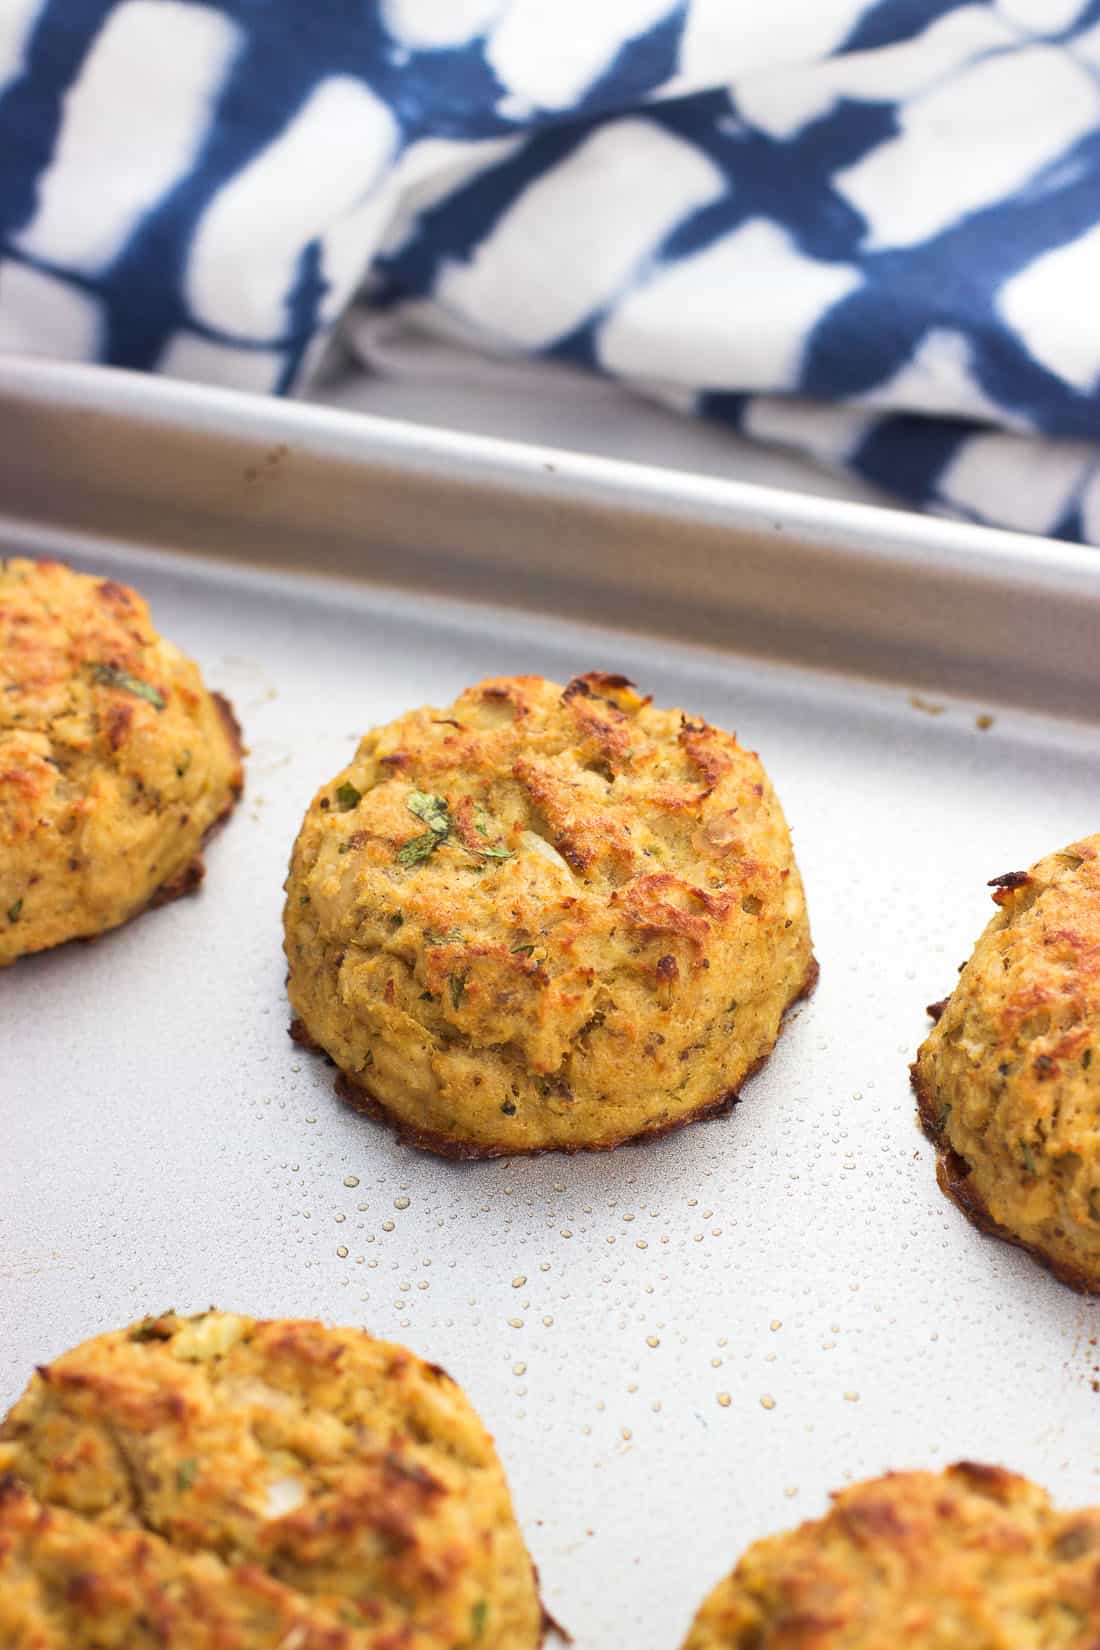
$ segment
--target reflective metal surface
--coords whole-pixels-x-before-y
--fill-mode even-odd
[[[1087,551],[686,478],[83,371],[18,364],[0,369],[0,479],[7,546],[59,553],[139,585],[161,626],[236,703],[251,750],[245,803],[209,851],[205,890],[102,940],[27,960],[0,976],[0,1404],[13,1399],[34,1365],[88,1335],[166,1306],[309,1315],[368,1326],[448,1366],[495,1431],[550,1606],[585,1650],[675,1650],[700,1597],[752,1537],[822,1511],[827,1489],[891,1466],[940,1465],[960,1456],[1004,1462],[1043,1481],[1065,1502],[1100,1500],[1096,1376],[1100,1314],[1016,1253],[978,1236],[938,1193],[906,1081],[929,1001],[944,994],[992,908],[984,882],[1100,825],[1100,594]],[[625,671],[656,696],[731,727],[765,756],[791,821],[809,898],[822,981],[730,1118],[609,1156],[451,1165],[411,1152],[336,1101],[330,1071],[288,1041],[279,910],[288,849],[307,800],[367,726],[495,671],[569,673],[597,666]]]

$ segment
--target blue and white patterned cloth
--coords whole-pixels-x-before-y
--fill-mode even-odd
[[[493,351],[578,362],[762,441],[790,445],[933,509],[1100,543],[1100,0],[325,0],[0,0],[0,347],[105,362],[281,394],[304,386],[353,300]]]

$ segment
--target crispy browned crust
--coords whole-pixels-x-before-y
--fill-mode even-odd
[[[553,1151],[570,1156],[585,1152],[607,1153],[626,1145],[636,1145],[675,1133],[691,1124],[715,1119],[727,1115],[741,1098],[740,1087],[726,1091],[689,1114],[608,1140],[582,1146],[557,1144],[537,1147],[519,1147],[504,1140],[490,1144],[476,1144],[453,1139],[434,1131],[416,1128],[398,1117],[362,1084],[339,1070],[334,1085],[337,1094],[350,1108],[391,1129],[400,1144],[457,1161],[478,1161],[503,1157],[544,1155]],[[821,972],[816,957],[811,956],[806,976],[784,1011],[784,1016],[812,994]],[[301,1020],[296,1018],[290,1023],[289,1036],[307,1051],[331,1057],[312,1037]],[[745,1071],[742,1086],[764,1066],[774,1047],[774,1043]]]
[[[548,1634],[553,1635],[560,1643],[572,1646],[575,1642],[573,1634],[562,1625],[547,1609],[540,1592],[539,1597],[539,1604],[541,1612],[541,1625],[540,1650],[545,1641]],[[540,1585],[538,1566],[533,1566],[536,1588]]]
[[[213,701],[234,755],[240,761],[246,753],[246,748],[243,742],[243,731],[230,700],[218,691],[212,691],[210,696]],[[243,790],[243,769],[236,791],[238,799]]]
[[[1060,1281],[1082,1294],[1100,1294],[1100,1282],[1082,1269],[1070,1266],[1053,1258],[1039,1246],[1026,1242],[995,1219],[972,1183],[971,1169],[967,1161],[948,1144],[943,1130],[938,1124],[935,1094],[918,1069],[918,1062],[913,1062],[910,1068],[911,1085],[917,1100],[919,1122],[924,1133],[934,1146],[937,1154],[936,1175],[941,1190],[979,1231],[986,1235],[1022,1249]]]
[[[134,917],[142,915],[197,891],[205,877],[205,863],[201,853],[195,856],[172,877],[157,889],[146,904]],[[224,813],[211,829],[212,831],[225,820]],[[207,832],[203,839],[204,846],[212,832]],[[129,921],[136,920],[132,916]]]
[[[324,1054],[324,1050],[312,1037],[302,1020],[296,1017],[291,1022],[288,1028],[288,1033],[293,1041],[308,1052]],[[331,1058],[326,1055],[326,1060]]]
[[[811,955],[806,974],[800,988],[788,1004],[785,1013],[789,1013],[798,1003],[807,1000],[813,993],[816,988],[820,974],[820,967],[815,955]]]
[[[335,1088],[340,1098],[354,1110],[390,1128],[401,1144],[458,1161],[473,1161],[515,1156],[535,1156],[555,1152],[570,1156],[585,1152],[610,1152],[623,1145],[636,1144],[675,1132],[691,1123],[709,1120],[727,1114],[739,1098],[739,1093],[730,1091],[684,1117],[651,1126],[633,1134],[582,1146],[563,1144],[521,1148],[501,1140],[487,1145],[456,1140],[433,1131],[415,1128],[400,1119],[365,1088],[342,1072],[336,1077]]]

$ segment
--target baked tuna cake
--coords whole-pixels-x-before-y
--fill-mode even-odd
[[[919,1051],[912,1073],[922,1124],[937,1147],[939,1185],[978,1226],[1028,1249],[1063,1280],[1084,1291],[1100,1292],[1100,916],[1100,835],[1091,836],[1038,862],[1029,872],[1010,873],[992,881],[998,911],[982,934],[949,999],[934,1008],[939,1020]]]
[[[754,1544],[704,1602],[681,1650],[1094,1650],[1100,1639],[1100,1509],[1059,1513],[1041,1489],[1004,1469],[961,1463],[941,1473],[901,1472],[859,1484],[837,1495],[828,1516]]]
[[[110,579],[82,575],[60,564],[15,558],[0,562],[0,967],[20,956],[113,928],[145,908],[196,888],[204,873],[200,851],[208,831],[230,812],[242,788],[240,733],[226,700],[205,690],[197,665],[155,631],[145,602],[136,592]]]
[[[324,1050],[341,1069],[344,1096],[395,1123],[406,1141],[458,1157],[608,1147],[724,1110],[773,1047],[785,1009],[811,985],[815,971],[803,891],[783,814],[760,760],[729,734],[676,710],[658,710],[623,677],[593,672],[561,686],[536,676],[490,679],[466,691],[447,709],[420,708],[364,736],[351,763],[315,796],[296,842],[286,889],[285,932],[295,1036]]]
[[[87,1342],[39,1370],[0,1428],[0,1644],[24,1650],[326,1650],[534,1650],[543,1634],[535,1580],[492,1441],[459,1388],[440,1369],[360,1331],[210,1312],[191,1319],[169,1314]]]

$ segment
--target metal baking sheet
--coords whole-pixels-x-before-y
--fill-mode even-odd
[[[939,1196],[906,1081],[929,1001],[943,994],[991,910],[985,881],[1099,826],[1100,591],[1087,551],[777,494],[112,376],[15,362],[0,369],[0,481],[7,546],[60,554],[140,586],[158,623],[236,703],[251,750],[245,803],[209,851],[205,890],[97,942],[26,960],[0,976],[0,1406],[14,1398],[34,1365],[87,1336],[168,1305],[359,1322],[449,1367],[495,1431],[549,1606],[584,1650],[676,1650],[696,1604],[751,1538],[823,1511],[828,1489],[893,1466],[939,1466],[961,1456],[1003,1462],[1038,1478],[1067,1503],[1100,1500],[1099,1306],[1073,1295],[1020,1254],[981,1237]],[[733,728],[764,755],[789,815],[807,887],[822,980],[731,1117],[617,1154],[456,1165],[411,1152],[337,1101],[328,1069],[288,1041],[279,910],[289,846],[309,797],[369,725],[493,672],[536,670],[558,678],[596,666],[625,671],[656,696]]]

